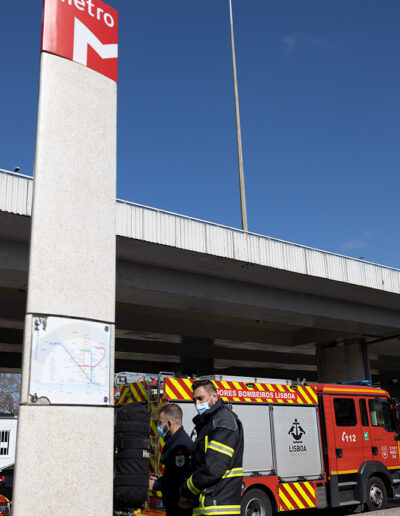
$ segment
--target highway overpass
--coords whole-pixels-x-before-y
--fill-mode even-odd
[[[117,199],[116,371],[124,370],[150,372],[165,370],[184,373],[208,373],[294,379],[358,379],[372,375],[373,380],[396,391],[400,368],[400,270],[210,223]],[[2,170],[0,174],[0,371],[18,372],[21,366],[22,338],[25,312],[33,181],[30,177]],[[68,278],[60,288],[68,289]]]

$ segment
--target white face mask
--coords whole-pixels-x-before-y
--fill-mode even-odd
[[[209,403],[209,402],[211,398],[211,394],[210,397],[208,401],[203,403],[199,404],[196,405],[196,409],[199,415],[200,415],[210,408]]]

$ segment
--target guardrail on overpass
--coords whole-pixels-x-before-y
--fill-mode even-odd
[[[118,236],[150,242],[182,249],[240,261],[249,264],[259,265],[292,272],[361,286],[393,293],[400,294],[400,270],[361,260],[253,233],[246,233],[241,230],[138,204],[123,200],[117,199],[117,213],[116,232]],[[31,216],[32,204],[32,177],[0,169],[0,211],[27,216]]]

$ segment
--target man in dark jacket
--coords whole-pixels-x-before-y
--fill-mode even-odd
[[[207,380],[198,380],[193,383],[193,397],[198,414],[193,420],[197,434],[192,453],[191,466],[192,473],[181,488],[181,497],[178,504],[182,507],[189,507],[193,504],[193,515],[240,515],[241,488],[243,473],[242,463],[244,446],[242,425],[236,414],[229,410],[219,398],[214,384]]]
[[[193,446],[193,442],[185,431],[182,425],[182,410],[177,404],[167,404],[160,409],[159,414],[159,418],[157,430],[159,435],[166,441],[161,456],[161,462],[164,466],[164,473],[158,480],[155,476],[150,477],[149,486],[149,490],[162,491],[163,502],[167,516],[192,516],[192,509],[183,509],[178,507],[179,493],[179,488],[183,481],[189,477],[190,473],[190,454]]]

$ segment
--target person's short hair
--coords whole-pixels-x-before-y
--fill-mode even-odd
[[[198,388],[200,387],[204,387],[209,394],[211,394],[215,391],[217,394],[217,390],[213,382],[209,380],[197,380],[192,384],[192,388],[193,392]]]
[[[182,417],[183,415],[182,410],[180,406],[172,403],[173,404],[167,404],[161,407],[161,408],[158,413],[159,415],[164,414],[166,418],[168,418],[175,422],[177,424],[182,424]]]

